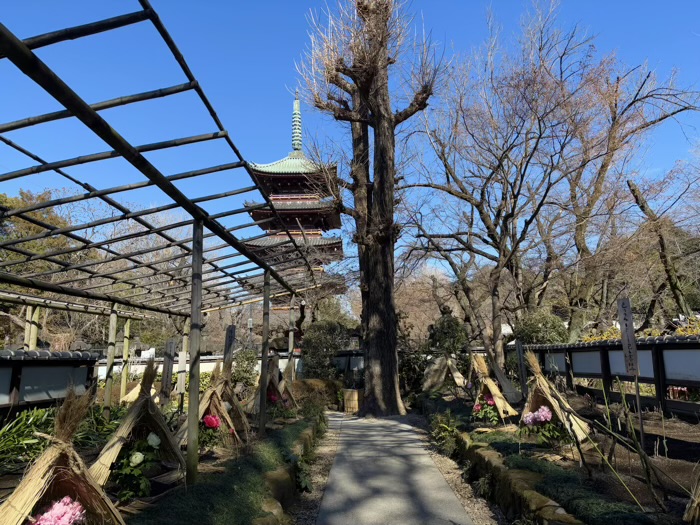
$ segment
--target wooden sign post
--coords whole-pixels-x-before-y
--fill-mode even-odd
[[[621,336],[626,373],[635,377],[636,404],[639,417],[640,431],[640,441],[643,450],[645,446],[645,442],[640,395],[638,376],[639,376],[638,358],[631,305],[629,298],[621,298],[617,300],[618,312],[618,318],[620,326]],[[626,395],[622,391],[621,395]]]

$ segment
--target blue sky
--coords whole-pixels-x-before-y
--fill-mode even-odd
[[[260,2],[152,0],[156,8],[245,158],[254,162],[270,162],[285,156],[291,149],[291,108],[297,77],[295,67],[308,43],[308,10],[324,8],[325,2],[277,0]],[[647,61],[663,77],[677,67],[679,85],[700,88],[700,2],[688,0],[665,3],[642,1],[564,0],[559,13],[562,27],[576,23],[597,36],[596,45],[601,54],[613,51],[629,66]],[[39,50],[38,54],[90,103],[185,81],[148,22],[124,29]],[[491,5],[505,37],[516,34],[519,20],[531,5],[529,1],[435,0],[414,0],[409,8],[451,55],[452,50],[463,54],[480,45],[486,36],[486,11]],[[106,119],[134,145],[215,130],[191,93],[145,104],[103,112]],[[21,38],[140,9],[136,0],[53,0],[25,0],[3,3],[0,21]],[[77,123],[67,121],[9,134],[10,138],[52,160],[109,149]],[[652,174],[667,171],[677,159],[687,158],[699,133],[700,117],[682,117],[683,128],[671,122],[655,133],[644,150],[643,168]],[[0,65],[3,99],[0,116],[2,122],[58,109],[59,105],[3,60]],[[162,171],[169,174],[233,159],[223,144],[207,143],[176,153],[150,155]],[[119,159],[102,163],[98,174],[92,166],[75,167],[69,172],[99,187],[138,180],[140,176]],[[329,119],[303,107],[305,132],[321,138],[343,131]],[[192,196],[228,190],[228,176],[246,176],[241,170],[208,179],[211,189],[182,183],[181,188]],[[5,172],[32,164],[0,149],[0,171]],[[160,204],[159,195],[149,190],[131,198],[145,205]],[[30,190],[55,185],[49,175],[32,178]],[[17,184],[0,182],[0,192],[17,193]],[[233,201],[217,204],[209,211],[218,211]]]

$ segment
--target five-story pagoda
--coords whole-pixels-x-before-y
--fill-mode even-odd
[[[302,151],[302,127],[300,105],[297,93],[293,106],[292,129],[292,151],[286,158],[267,164],[250,163],[250,167],[258,183],[269,196],[277,213],[254,202],[245,202],[250,215],[261,227],[273,235],[247,242],[247,246],[271,264],[283,268],[286,260],[297,255],[290,245],[290,241],[284,230],[290,231],[296,243],[304,252],[316,275],[316,281],[326,287],[337,287],[340,293],[346,287],[332,276],[323,273],[323,265],[343,259],[342,241],[340,237],[324,236],[323,232],[341,228],[340,214],[334,204],[331,181],[335,180],[336,165],[320,165],[307,158]]]

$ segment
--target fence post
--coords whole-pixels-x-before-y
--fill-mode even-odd
[[[663,353],[663,349],[654,344],[652,347],[652,356],[656,399],[663,414],[667,414],[666,392],[667,390],[665,366]]]
[[[230,382],[232,377],[232,369],[233,357],[236,341],[236,328],[234,324],[227,326],[226,331],[223,364],[223,379]]]
[[[609,350],[607,346],[601,347],[599,352],[601,363],[601,368],[603,388],[604,394],[610,403],[610,395],[612,384],[612,379],[610,367],[609,354]]]
[[[523,346],[520,340],[516,339],[515,344],[518,357],[519,365],[519,371],[521,387],[521,391],[524,398],[527,399],[528,397],[527,371],[524,358],[524,351]]]
[[[573,370],[573,354],[571,349],[567,349],[564,354],[565,354],[565,380],[567,389],[574,391]]]
[[[172,381],[173,369],[177,343],[175,340],[171,339],[166,342],[163,364],[162,373],[161,388],[159,396],[159,404],[164,408],[170,401],[172,389]]]
[[[20,403],[21,399],[20,393],[21,391],[22,365],[21,361],[12,364],[10,383],[10,393],[9,397],[11,407],[16,407]]]

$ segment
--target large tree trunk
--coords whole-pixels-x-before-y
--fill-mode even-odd
[[[366,381],[364,412],[375,415],[406,414],[401,397],[398,370],[397,337],[397,319],[394,300],[394,248],[397,230],[394,222],[395,148],[395,127],[388,86],[389,82],[387,69],[380,69],[375,80],[376,89],[370,102],[374,120],[374,176],[368,224],[368,238],[365,274],[368,290],[365,373]],[[383,51],[388,61],[388,53],[384,47]]]
[[[369,288],[367,308],[367,331],[365,345],[366,356],[365,361],[366,387],[363,412],[375,415],[405,414],[405,409],[401,399],[398,371],[398,356],[396,347],[397,337],[397,322],[393,294],[393,241],[382,244],[373,244],[368,247],[369,257],[368,280]]]

